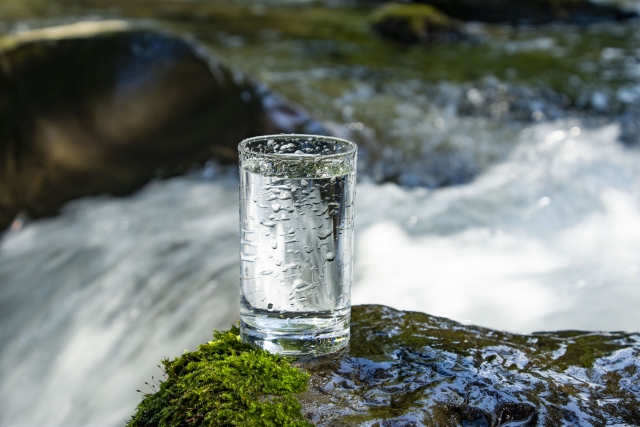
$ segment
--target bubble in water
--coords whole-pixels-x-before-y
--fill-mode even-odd
[[[290,150],[295,148],[295,145],[292,143],[288,143],[290,144],[285,144],[280,147],[279,150],[281,151]]]

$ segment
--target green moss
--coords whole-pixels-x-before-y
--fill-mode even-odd
[[[300,405],[293,394],[306,390],[308,375],[291,366],[287,360],[241,342],[238,329],[234,327],[228,332],[214,332],[214,340],[200,346],[194,352],[186,352],[176,359],[162,361],[166,377],[154,393],[146,394],[127,426],[132,427],[152,426],[156,427],[185,426],[307,426],[312,425],[303,418]]]
[[[400,333],[390,337],[379,336],[374,339],[363,339],[381,323],[385,321],[384,313],[355,306],[352,323],[355,327],[350,346],[350,354],[359,357],[375,358],[391,353],[393,349],[402,348],[419,349],[428,343],[429,347],[461,356],[473,356],[479,364],[485,361],[489,362],[496,356],[490,356],[484,359],[478,354],[474,354],[474,350],[485,348],[489,346],[506,345],[524,352],[534,366],[541,369],[550,369],[561,372],[570,366],[590,368],[597,359],[610,355],[617,350],[628,347],[632,343],[628,335],[623,333],[589,333],[582,331],[564,331],[549,333],[536,333],[532,335],[520,335],[474,326],[465,326],[450,320],[415,312],[406,312],[401,319],[397,319]],[[564,354],[554,359],[553,352],[566,346]],[[516,365],[509,365],[508,369],[517,369]]]
[[[411,27],[415,32],[419,32],[423,30],[425,26],[431,24],[448,27],[454,24],[454,20],[442,13],[432,6],[421,4],[388,3],[375,11],[372,15],[372,21],[375,23],[383,21],[387,19],[404,19],[408,21]]]

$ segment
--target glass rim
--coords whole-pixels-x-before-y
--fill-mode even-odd
[[[273,134],[271,135],[264,135],[247,138],[241,141],[238,145],[238,151],[242,154],[256,155],[261,157],[285,160],[312,159],[332,159],[348,157],[356,154],[358,147],[354,142],[341,138],[332,136],[308,134]],[[333,154],[307,154],[299,155],[288,153],[262,153],[251,150],[247,146],[248,143],[260,140],[266,140],[284,137],[297,138],[309,138],[309,137],[344,143],[349,148],[345,152]]]

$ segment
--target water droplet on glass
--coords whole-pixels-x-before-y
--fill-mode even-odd
[[[271,205],[271,207],[274,212],[278,212],[281,208],[281,205],[277,203],[275,203]]]
[[[271,303],[269,303],[267,307],[269,309],[267,310],[272,310],[273,308],[273,304]]]
[[[332,230],[328,229],[328,230],[321,231],[318,235],[319,238],[323,240],[330,236],[332,234]]]
[[[325,257],[326,260],[329,261],[333,261],[335,258],[335,254],[332,252],[328,252]]]

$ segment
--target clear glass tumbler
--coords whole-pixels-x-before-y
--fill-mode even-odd
[[[257,137],[244,140],[239,144],[240,164],[240,190],[241,290],[240,294],[241,334],[243,341],[255,344],[271,352],[293,356],[315,356],[335,352],[349,343],[350,309],[354,239],[354,207],[357,149],[354,143],[338,138],[310,135],[283,134]]]

